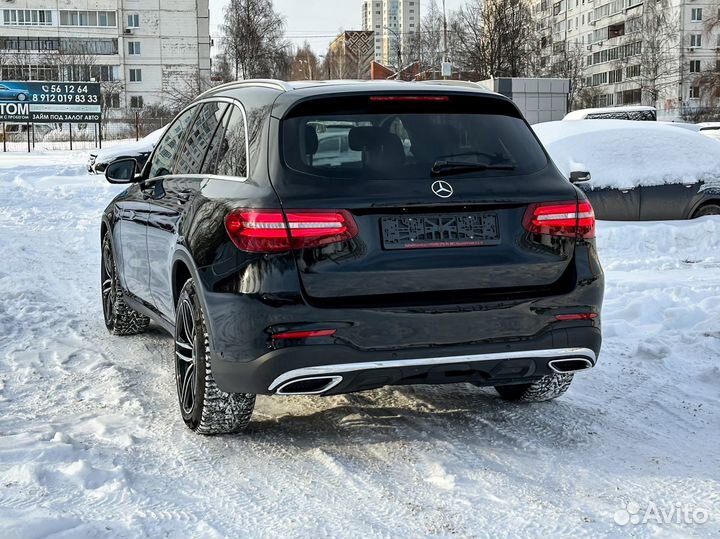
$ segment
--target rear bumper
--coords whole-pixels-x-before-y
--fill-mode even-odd
[[[550,363],[562,359],[584,361],[588,367],[595,365],[601,342],[600,329],[594,326],[551,330],[534,339],[515,342],[501,342],[472,346],[448,346],[434,349],[385,351],[359,351],[351,347],[338,344],[295,346],[271,351],[252,361],[246,362],[228,361],[213,357],[213,369],[217,384],[223,391],[261,394],[316,394],[331,395],[371,389],[389,385],[432,384],[469,382],[488,386],[530,382],[555,371]],[[294,382],[311,380],[302,388]]]

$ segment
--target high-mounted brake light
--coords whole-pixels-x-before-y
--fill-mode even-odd
[[[351,239],[357,234],[357,227],[350,213],[344,210],[288,210],[284,216],[281,210],[238,209],[232,212],[225,219],[226,230],[234,244],[240,249],[247,252],[279,252],[291,250],[318,247]]]
[[[562,202],[531,204],[527,209],[523,221],[523,227],[531,233],[554,236],[575,237],[585,239],[595,238],[595,218],[593,208],[587,200],[579,202]]]
[[[283,332],[274,334],[270,337],[275,340],[284,340],[299,339],[315,337],[320,337],[331,336],[336,333],[336,329],[326,329],[322,330],[311,330],[301,331]]]
[[[396,95],[390,96],[370,96],[370,102],[380,102],[401,101],[422,102],[422,101],[429,102],[445,102],[449,101],[449,96],[418,95],[414,96]]]

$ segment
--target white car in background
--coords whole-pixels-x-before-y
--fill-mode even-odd
[[[696,124],[699,128],[699,132],[704,135],[716,140],[720,141],[720,122],[704,122]]]
[[[540,123],[532,127],[560,170],[570,179],[572,173],[589,172],[591,179],[577,185],[586,193],[599,219],[612,220],[659,220],[684,219],[720,214],[720,144],[698,133],[657,122],[614,120],[581,120]]]

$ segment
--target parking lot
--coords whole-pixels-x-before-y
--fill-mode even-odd
[[[598,223],[598,244],[607,282],[603,318],[604,345],[597,368],[577,375],[570,392],[555,402],[521,405],[504,402],[491,390],[466,385],[401,387],[334,397],[259,397],[254,421],[246,434],[201,438],[185,428],[176,409],[171,340],[157,327],[140,337],[110,337],[103,324],[99,279],[100,254],[99,217],[106,204],[122,189],[84,171],[86,153],[57,152],[40,155],[0,155],[0,489],[0,526],[7,538],[58,537],[468,537],[570,536],[577,537],[711,537],[720,534],[720,300],[720,218],[708,217],[690,222]],[[653,506],[664,512],[660,522],[646,518]]]

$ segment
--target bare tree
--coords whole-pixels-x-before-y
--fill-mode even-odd
[[[626,65],[628,58],[634,55],[638,56],[640,67],[639,74],[630,74],[633,73],[625,69],[625,80],[636,82],[640,87],[642,104],[656,106],[660,97],[667,89],[676,87],[681,75],[678,61],[679,39],[679,19],[677,10],[672,7],[669,0],[658,0],[644,3],[642,13],[636,17],[630,18],[625,22],[625,47],[632,50],[622,50],[620,67]],[[638,47],[640,54],[636,55]]]
[[[224,11],[225,23],[222,27],[225,35],[223,45],[229,61],[233,62],[236,79],[271,77],[285,78],[289,69],[288,44],[284,39],[285,21],[274,9],[272,0],[230,0]]]
[[[547,74],[553,77],[563,78],[569,80],[568,110],[574,110],[579,100],[581,91],[585,85],[585,47],[579,43],[574,43],[564,43],[562,52],[559,61],[550,66]]]
[[[234,80],[233,71],[232,67],[228,59],[227,53],[223,52],[216,55],[214,59],[211,80],[218,83],[225,83]]]
[[[442,61],[444,48],[443,37],[443,13],[436,0],[430,0],[426,8],[424,8],[424,14],[420,22],[420,28],[418,32],[412,34],[407,40],[407,44],[405,54],[406,59],[418,62],[420,71],[431,71],[438,70]]]
[[[319,78],[319,61],[309,43],[305,42],[293,55],[290,73],[291,80],[314,80]]]
[[[534,32],[534,26],[531,8],[527,0],[470,0],[458,12],[458,20],[460,21],[461,43],[459,52],[465,65],[483,78],[506,76],[511,77],[526,76],[530,69],[530,53]]]
[[[163,85],[165,94],[165,105],[173,114],[178,112],[184,108],[189,104],[199,95],[211,87],[211,83],[206,77],[202,77],[198,71],[189,74],[183,73],[179,76],[173,78]]]

